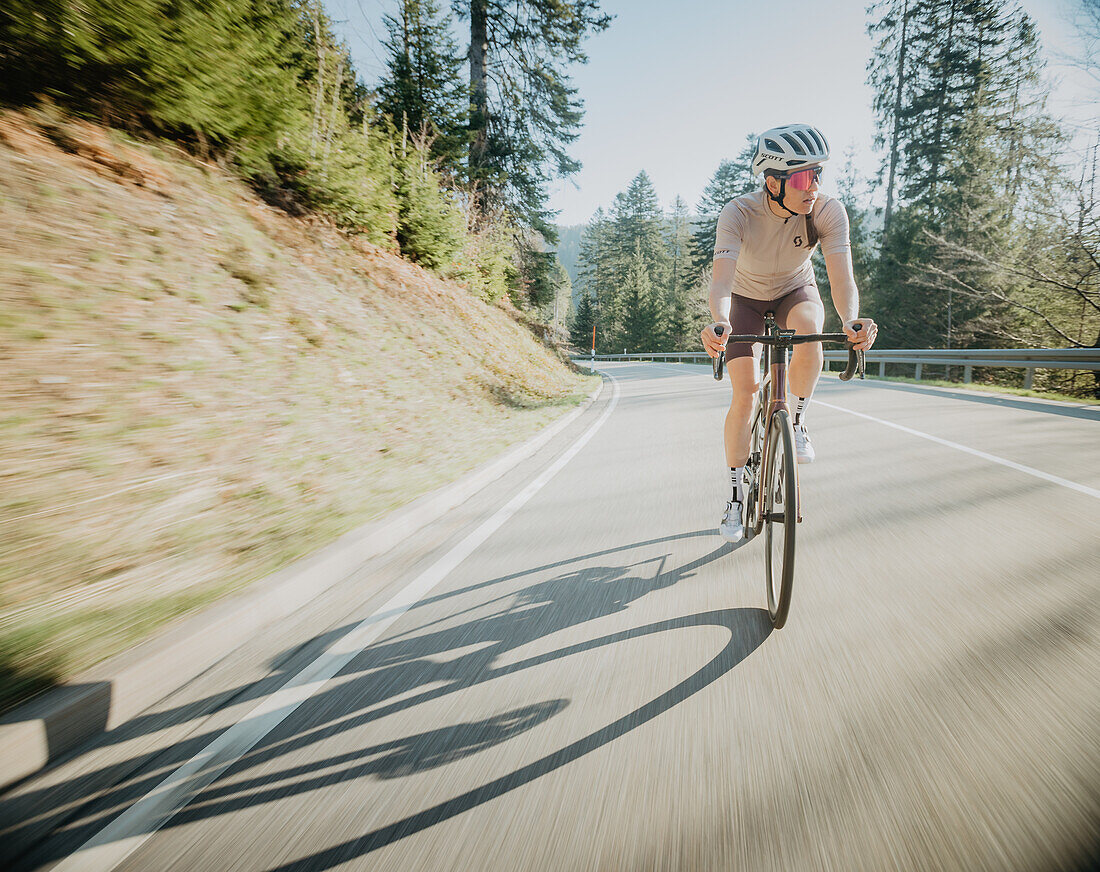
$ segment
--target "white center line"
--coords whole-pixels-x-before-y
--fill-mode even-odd
[[[1059,485],[1100,500],[1100,490],[1049,474],[1028,466],[1018,463],[901,425],[825,402],[816,398],[813,405],[819,405],[869,420],[877,423],[954,449]]]
[[[601,428],[616,406],[620,395],[619,383],[609,375],[613,390],[611,399],[600,417],[558,459],[511,500],[382,606],[265,700],[108,825],[53,868],[53,872],[108,872],[126,859],[189,802],[312,696],[397,620],[469,556],[557,474]]]

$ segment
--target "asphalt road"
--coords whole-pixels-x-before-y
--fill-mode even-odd
[[[772,632],[765,611],[762,541],[732,549],[715,535],[727,487],[719,434],[729,391],[701,368],[659,364],[606,364],[616,386],[542,453],[406,544],[385,555],[131,724],[0,799],[1,841],[37,844],[9,861],[21,869],[220,870],[1048,870],[1084,871],[1100,861],[1100,413],[1057,404],[823,379],[808,417],[819,461],[800,468],[803,509],[792,610],[786,628]]]

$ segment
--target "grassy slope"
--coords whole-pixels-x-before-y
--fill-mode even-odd
[[[86,125],[38,126],[25,115],[0,117],[0,441],[0,708],[127,646],[172,618],[240,586],[455,477],[544,425],[589,392],[595,381],[572,373],[509,314],[397,258],[315,223],[293,219],[268,207],[216,168]]]

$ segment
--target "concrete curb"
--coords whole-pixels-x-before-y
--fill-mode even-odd
[[[96,734],[115,728],[145,710],[217,663],[264,627],[291,614],[352,573],[363,562],[385,552],[529,458],[583,414],[597,400],[603,389],[602,383],[575,409],[527,440],[448,485],[423,496],[381,520],[364,525],[316,553],[298,561],[225,602],[212,606],[164,633],[100,665],[0,718],[0,790],[35,773]]]

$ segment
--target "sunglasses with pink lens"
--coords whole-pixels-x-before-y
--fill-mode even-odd
[[[814,182],[820,179],[822,171],[822,167],[818,166],[801,170],[794,172],[787,176],[788,184],[793,188],[797,190],[804,191],[808,190]]]

